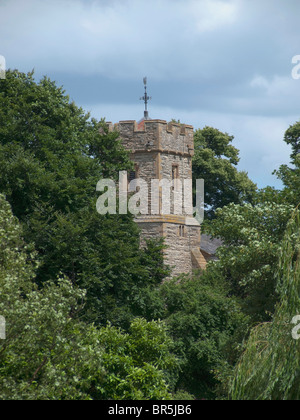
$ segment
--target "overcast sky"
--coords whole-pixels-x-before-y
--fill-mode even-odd
[[[239,149],[241,159],[239,168],[247,171],[251,179],[261,187],[269,185],[280,187],[280,183],[271,172],[283,163],[289,163],[290,148],[283,142],[284,131],[292,124],[300,119],[300,79],[292,78],[293,57],[300,54],[300,0],[4,0],[0,0],[0,54],[5,57],[7,67],[26,72],[35,69],[37,80],[45,74],[62,86],[74,101],[98,119],[102,118],[114,122],[127,119],[139,120],[143,115],[143,104],[138,98],[144,94],[143,77],[148,76],[148,92],[152,97],[149,107],[149,117],[170,121],[173,117],[196,128],[212,126],[235,137],[233,144]]]

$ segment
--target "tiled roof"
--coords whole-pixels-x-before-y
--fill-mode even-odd
[[[203,234],[201,236],[201,241],[200,246],[201,250],[210,255],[215,255],[216,253],[217,248],[223,245],[223,243],[221,239],[213,238],[207,235]]]

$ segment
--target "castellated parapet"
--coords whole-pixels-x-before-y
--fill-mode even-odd
[[[131,174],[132,178],[141,178],[151,185],[151,180],[155,179],[160,181],[165,180],[172,182],[181,181],[180,185],[184,185],[184,180],[192,180],[192,159],[194,151],[193,126],[175,123],[168,123],[163,120],[143,120],[139,122],[131,121],[121,121],[115,124],[108,123],[109,129],[118,131],[123,145],[126,149],[131,151],[131,157],[135,164],[135,171]],[[165,262],[173,268],[172,274],[177,275],[181,273],[191,273],[193,268],[203,268],[200,252],[200,225],[193,217],[191,208],[187,211],[181,200],[181,196],[177,194],[176,189],[171,188],[171,196],[170,211],[167,215],[163,211],[162,190],[160,186],[158,213],[153,214],[150,207],[152,198],[150,191],[148,201],[149,209],[148,214],[136,216],[136,221],[141,229],[142,245],[145,239],[163,236],[168,247],[165,251]],[[182,212],[178,212],[178,196],[182,207]]]
[[[135,121],[121,121],[114,125],[114,129],[120,132],[123,141],[127,148],[131,149],[134,153],[140,151],[156,151],[187,156],[193,156],[193,126],[175,123],[168,123],[162,120],[144,120],[140,125]],[[111,128],[113,124],[109,123]]]

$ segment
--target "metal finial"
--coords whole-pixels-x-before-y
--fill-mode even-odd
[[[144,117],[144,119],[149,119],[147,107],[148,101],[152,99],[152,98],[147,95],[147,77],[144,77],[143,80],[144,85],[145,89],[145,92],[143,97],[140,97],[140,100],[143,100],[145,104]]]

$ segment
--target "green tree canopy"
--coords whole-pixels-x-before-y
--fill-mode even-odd
[[[243,307],[247,314],[251,315],[254,322],[266,321],[274,311],[274,306],[277,300],[275,274],[276,264],[287,224],[294,207],[287,204],[263,203],[255,205],[248,204],[242,205],[232,204],[217,210],[215,219],[206,224],[205,231],[214,236],[222,239],[223,245],[217,251],[218,261],[211,263],[226,280],[230,286],[230,293],[242,299]]]
[[[291,167],[287,165],[281,165],[278,171],[275,171],[279,179],[283,180],[284,188],[282,194],[285,200],[291,203],[296,207],[300,202],[300,120],[293,125],[288,128],[285,133],[284,140],[287,144],[291,146]]]
[[[50,280],[44,283],[42,288],[38,288],[34,278],[37,265],[35,260],[36,254],[25,245],[22,238],[22,230],[17,220],[12,214],[10,206],[0,194],[0,315],[6,319],[6,340],[0,340],[0,400],[60,400],[113,399],[171,399],[168,381],[178,371],[178,363],[170,350],[173,344],[167,333],[166,328],[160,321],[147,323],[144,319],[133,319],[127,334],[115,327],[110,326],[99,328],[78,320],[78,314],[85,302],[85,292],[65,278]]]
[[[239,353],[236,347],[237,343],[241,342],[248,330],[249,318],[242,313],[238,300],[228,296],[229,290],[228,286],[217,270],[210,269],[202,273],[195,273],[192,277],[182,276],[165,282],[154,289],[143,290],[143,295],[139,297],[136,303],[136,311],[148,320],[161,319],[166,323],[169,333],[173,340],[173,351],[180,361],[181,371],[173,384],[177,393],[186,392],[198,399],[214,399],[219,395],[223,395],[222,387],[233,367]]]
[[[214,128],[210,127],[206,127],[195,131],[194,138],[194,143],[195,153],[193,159],[193,179],[204,179],[205,185],[205,213],[208,218],[214,217],[216,209],[232,203],[240,204],[244,202],[251,202],[257,187],[248,177],[246,173],[242,171],[238,171],[236,167],[239,161],[239,151],[232,145],[233,137]]]
[[[292,322],[299,314],[300,301],[299,297],[300,287],[300,228],[299,211],[296,211],[288,225],[277,267],[276,277],[277,283],[277,291],[280,298],[276,308],[274,316],[271,322],[258,325],[252,331],[244,353],[236,368],[230,394],[230,399],[241,400],[300,400],[300,349],[297,337],[293,337],[293,329],[297,326]]]

